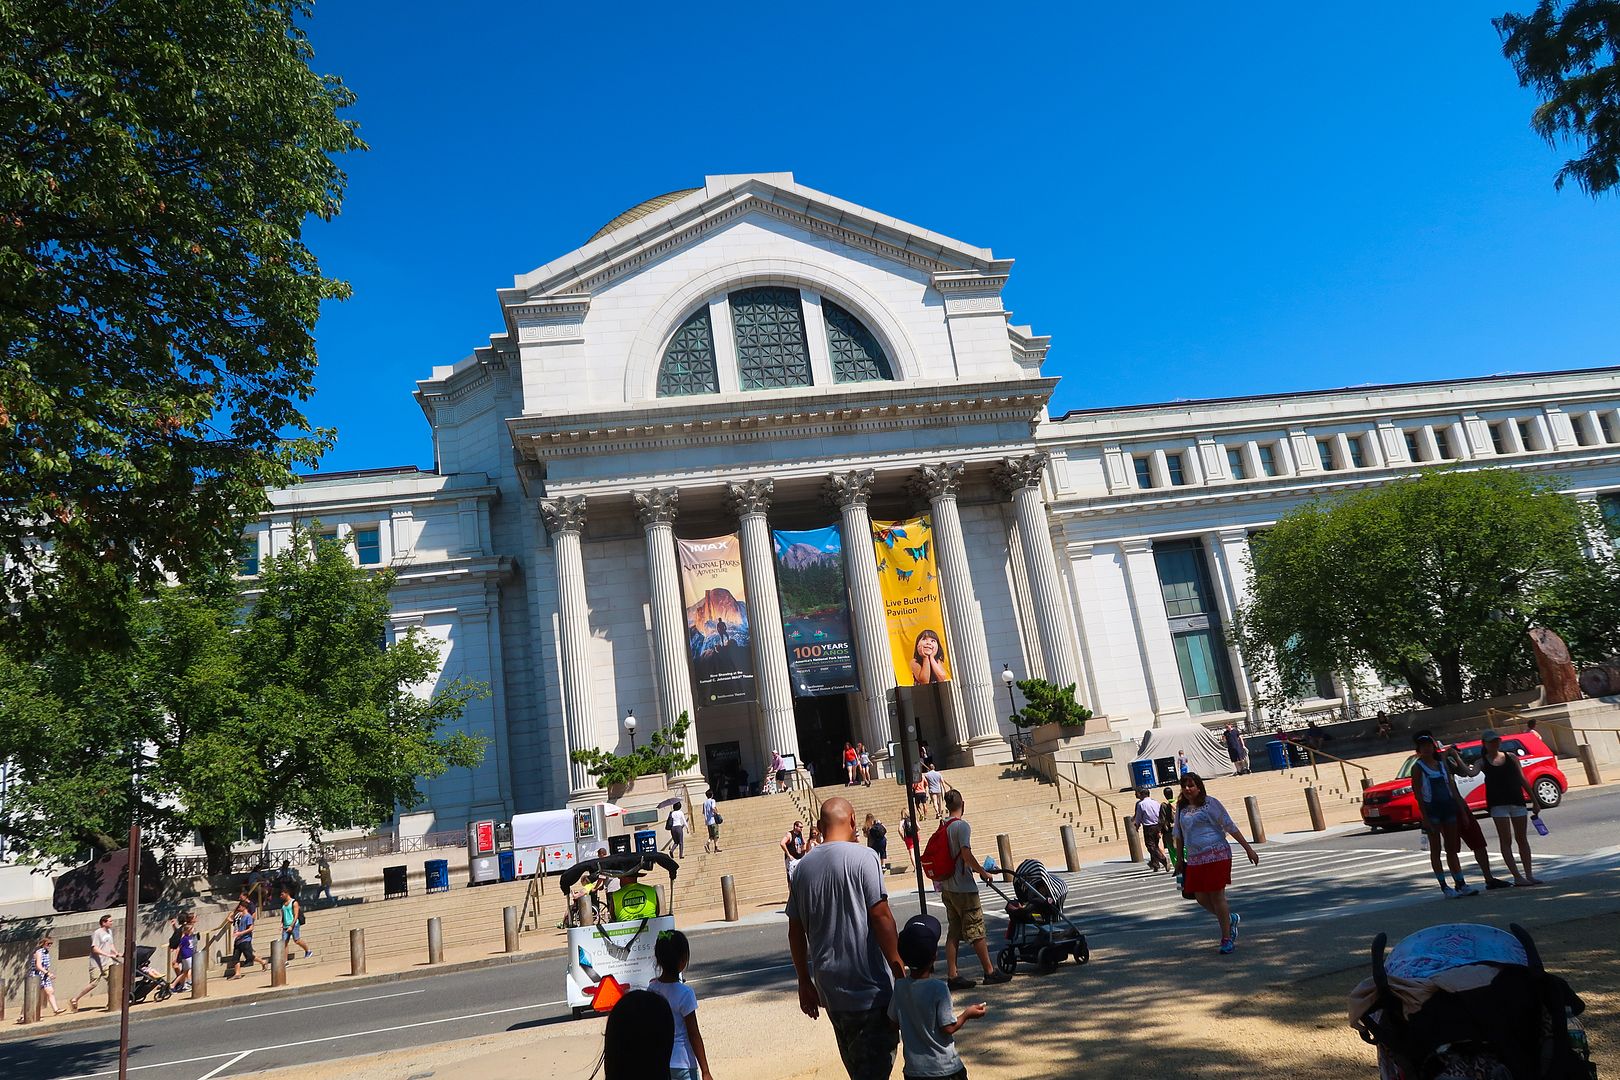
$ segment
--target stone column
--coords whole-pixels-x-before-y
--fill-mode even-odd
[[[1210,536],[1210,559],[1219,614],[1223,623],[1223,638],[1227,649],[1240,708],[1251,722],[1257,719],[1251,683],[1245,660],[1232,632],[1237,611],[1249,600],[1252,567],[1247,562],[1248,542],[1247,529],[1219,530]]]
[[[1146,539],[1134,539],[1121,542],[1125,561],[1127,590],[1131,604],[1149,697],[1155,714],[1154,726],[1187,722],[1190,718],[1182,686],[1151,541]]]
[[[966,466],[960,461],[921,466],[915,486],[929,501],[950,642],[953,647],[950,668],[964,707],[966,732],[958,730],[955,737],[967,743],[975,764],[994,760],[1000,754],[1000,737],[991,674],[978,603],[972,585],[956,498]]]
[[[875,470],[866,469],[831,475],[824,490],[828,501],[839,509],[847,580],[850,592],[857,661],[860,679],[863,738],[871,754],[885,754],[891,731],[888,696],[895,683],[883,601],[873,549],[868,502],[875,480]]]
[[[571,761],[572,751],[594,747],[588,654],[590,632],[580,536],[586,519],[586,500],[582,495],[540,500],[540,512],[552,540],[558,589],[559,627],[566,748],[570,756],[567,766],[571,799],[596,789],[584,766]]]
[[[1036,626],[1047,680],[1059,687],[1077,685],[1080,677],[1073,650],[1069,616],[1063,599],[1062,584],[1054,553],[1040,485],[1049,457],[1047,453],[1035,453],[1016,459],[1006,459],[998,480],[1011,495],[1035,613]]]
[[[727,484],[729,502],[738,516],[750,633],[754,648],[755,668],[763,730],[762,737],[764,756],[768,759],[772,750],[798,757],[799,751],[775,570],[774,549],[766,516],[775,485],[772,479],[766,478]]]
[[[694,706],[688,665],[684,607],[674,543],[673,524],[678,508],[678,490],[656,488],[633,495],[638,517],[644,529],[649,572],[654,661],[660,714],[663,724],[672,727],[684,713],[691,720],[684,741],[683,752],[696,758],[698,754]],[[695,763],[675,776],[690,780],[701,775],[700,763]]]

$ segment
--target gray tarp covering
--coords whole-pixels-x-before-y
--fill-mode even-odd
[[[1137,748],[1136,759],[1175,758],[1178,752],[1185,752],[1189,769],[1203,777],[1231,775],[1235,771],[1228,751],[1219,731],[1211,731],[1199,725],[1188,724],[1150,729],[1145,732]]]

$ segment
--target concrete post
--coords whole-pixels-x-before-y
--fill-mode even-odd
[[[997,834],[998,857],[1000,861],[1004,882],[1012,882],[1014,875],[1013,856],[1010,838],[1007,834]]]
[[[352,928],[349,934],[349,948],[350,954],[351,976],[363,975],[367,973],[366,955],[365,932],[363,928]]]
[[[203,999],[208,996],[207,984],[208,978],[208,956],[206,947],[199,941],[192,958],[192,967],[190,979],[191,987],[191,996],[193,1000]]]
[[[122,983],[122,977],[125,964],[121,962],[112,965],[107,976],[107,1003],[106,1008],[109,1013],[120,1011],[120,1000],[119,995]]]
[[[721,877],[721,883],[722,899],[725,921],[736,922],[739,918],[738,909],[733,876],[728,874]]]
[[[1325,831],[1327,827],[1321,805],[1318,791],[1315,786],[1307,786],[1304,791],[1313,831]]]
[[[1603,783],[1601,770],[1597,762],[1591,746],[1585,743],[1576,745],[1576,756],[1582,763],[1588,784],[1594,786]]]
[[[432,917],[427,921],[428,964],[438,964],[443,962],[442,928],[440,917]]]
[[[22,1023],[35,1023],[39,1018],[39,1014],[41,1003],[41,995],[38,981],[30,976],[24,976],[23,1007]]]
[[[286,971],[286,950],[285,943],[278,938],[272,941],[270,953],[271,965],[271,986],[277,987],[286,985],[287,980]]]
[[[1079,872],[1080,868],[1080,860],[1073,826],[1066,824],[1060,827],[1060,834],[1066,865],[1066,870],[1071,873]]]
[[[503,910],[503,922],[504,952],[513,953],[519,951],[520,937],[518,921],[519,917],[518,909],[514,906],[505,906]]]
[[[576,923],[581,927],[592,926],[594,919],[590,895],[580,895],[575,902]]]
[[[1140,863],[1145,860],[1145,846],[1139,829],[1134,821],[1125,821],[1125,834],[1128,846],[1130,862]]]
[[[655,894],[657,899],[657,905],[660,915],[666,915],[671,913],[671,909],[669,905],[667,889],[665,884],[660,883],[654,885]]]
[[[1250,826],[1252,842],[1257,844],[1268,842],[1261,814],[1258,796],[1251,795],[1245,797],[1245,805]]]

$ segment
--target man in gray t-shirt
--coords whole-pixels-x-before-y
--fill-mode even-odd
[[[798,976],[800,1009],[815,1020],[824,1006],[833,1025],[843,1064],[851,1080],[888,1080],[892,1067],[898,1037],[886,1014],[895,978],[903,974],[897,943],[897,929],[884,892],[881,867],[874,851],[856,842],[853,806],[841,797],[823,802],[819,821],[824,841],[798,861],[792,878],[787,906],[789,946]]]
[[[984,981],[988,984],[1007,982],[1010,976],[992,967],[986,940],[986,926],[978,891],[978,877],[988,881],[992,878],[971,851],[971,826],[962,817],[966,804],[960,791],[953,789],[944,794],[947,835],[955,867],[953,875],[940,881],[941,897],[948,916],[945,952],[947,968],[947,984],[951,990],[971,989],[976,983],[958,973],[957,954],[958,945],[965,941],[974,949],[984,970]]]

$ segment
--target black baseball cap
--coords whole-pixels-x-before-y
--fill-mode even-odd
[[[898,951],[903,964],[910,969],[923,969],[933,964],[941,936],[941,925],[937,919],[925,914],[919,914],[909,919],[898,935]]]
[[[1438,743],[1430,731],[1424,730],[1414,734],[1413,739],[1414,745],[1420,745],[1425,742]]]

